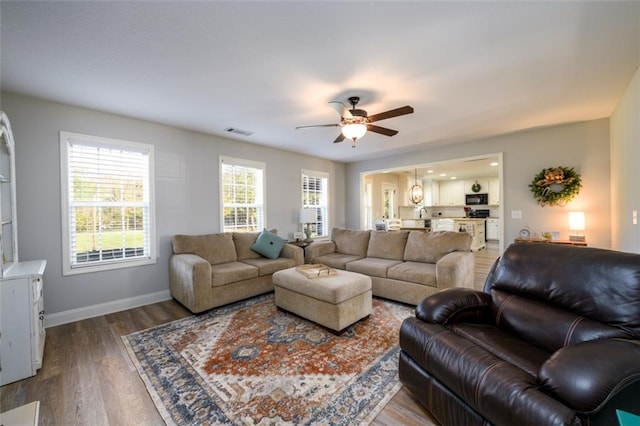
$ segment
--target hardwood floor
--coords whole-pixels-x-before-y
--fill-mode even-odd
[[[47,335],[43,366],[36,376],[0,387],[0,413],[36,400],[40,400],[40,425],[159,425],[163,422],[128,356],[121,340],[121,336],[188,316],[190,312],[175,301],[171,300],[47,329]],[[406,389],[402,388],[387,405],[374,421],[373,425],[426,425],[431,421],[427,412],[411,395]],[[482,289],[487,274],[493,262],[499,254],[496,246],[474,253],[476,259],[475,288]]]

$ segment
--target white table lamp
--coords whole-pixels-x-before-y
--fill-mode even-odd
[[[306,236],[306,241],[311,241],[311,230],[309,224],[317,222],[317,212],[315,208],[303,208],[300,210],[299,221],[302,224],[306,224],[306,228],[305,232]]]
[[[585,242],[585,236],[580,234],[580,231],[585,231],[585,217],[584,212],[580,211],[569,212],[569,230],[574,232],[569,235],[569,240],[576,242]]]

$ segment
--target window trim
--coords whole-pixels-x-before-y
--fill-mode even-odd
[[[262,206],[263,216],[262,221],[263,227],[268,229],[267,222],[267,197],[266,176],[267,172],[266,167],[266,163],[262,162],[220,155],[219,156],[219,208],[220,232],[225,232],[224,219],[224,207],[223,166],[224,164],[244,167],[248,167],[262,170]],[[232,231],[236,233],[240,231]]]
[[[64,131],[60,131],[60,159],[61,193],[62,248],[62,272],[63,276],[98,272],[153,264],[157,264],[157,246],[155,212],[155,173],[154,146],[150,144],[127,141]],[[148,220],[149,226],[149,258],[121,259],[102,261],[98,264],[94,263],[85,265],[72,265],[71,258],[71,242],[69,207],[69,143],[70,139],[79,139],[89,146],[115,148],[132,151],[147,153],[149,164],[148,174],[149,178],[149,216]]]
[[[324,207],[326,210],[325,214],[326,222],[325,230],[326,234],[324,235],[317,235],[316,238],[325,238],[330,236],[330,174],[326,172],[317,171],[306,169],[301,169],[301,178],[300,182],[301,186],[301,208],[305,208],[304,201],[304,177],[306,176],[315,178],[326,179],[326,204]]]

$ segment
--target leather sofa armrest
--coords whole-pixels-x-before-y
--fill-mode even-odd
[[[491,296],[485,293],[467,288],[459,288],[457,287],[444,290],[433,294],[425,298],[416,308],[416,318],[426,322],[445,325],[450,323],[459,322],[484,322],[490,310]]]
[[[603,339],[584,342],[559,349],[542,365],[538,374],[538,382],[543,390],[566,402],[568,406],[575,410],[589,414],[597,412],[612,398],[621,392],[625,392],[625,388],[634,383],[640,382],[640,342],[636,341],[620,339]],[[635,389],[635,385],[628,388]]]
[[[285,244],[281,252],[280,257],[294,259],[296,265],[300,265],[304,264],[304,249],[295,245],[291,244]]]
[[[201,257],[193,254],[173,254],[169,260],[169,270],[170,294],[193,312],[198,312],[202,311],[210,299],[212,274],[211,264]]]
[[[305,248],[306,260],[311,263],[313,263],[317,257],[323,256],[328,254],[335,253],[336,249],[336,244],[332,241],[314,241]]]
[[[475,260],[473,254],[469,252],[454,251],[445,255],[436,262],[436,276],[437,288],[442,289],[457,287],[473,288],[474,280],[474,268]]]

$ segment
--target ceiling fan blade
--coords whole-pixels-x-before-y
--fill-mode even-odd
[[[321,125],[315,125],[299,126],[295,128],[296,130],[299,129],[317,127],[338,127],[341,125],[339,124],[325,124]]]
[[[373,132],[388,136],[392,136],[397,135],[398,131],[382,127],[369,124],[367,126],[367,130]]]
[[[346,118],[350,119],[354,117],[353,116],[349,110],[342,102],[336,101],[331,101],[330,100],[329,105],[339,113],[342,118]]]
[[[399,116],[413,113],[414,111],[413,107],[407,105],[402,107],[391,110],[373,115],[368,116],[368,121],[373,122],[391,118]]]
[[[345,137],[341,132],[338,137],[332,142],[334,143],[338,143],[342,142],[345,138]]]

